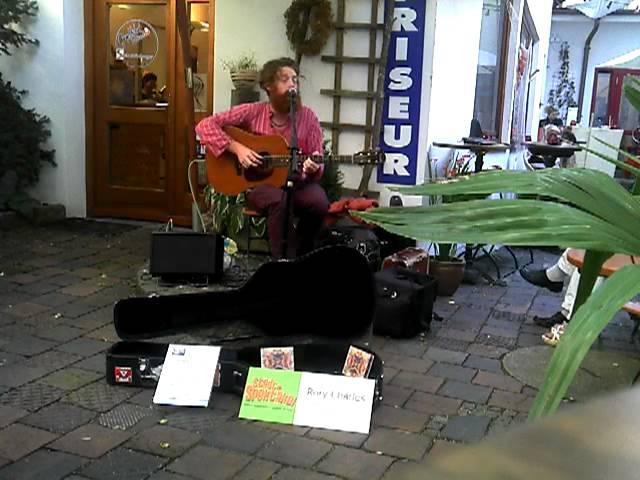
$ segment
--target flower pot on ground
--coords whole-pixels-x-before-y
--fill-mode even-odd
[[[435,257],[430,260],[430,275],[437,279],[438,283],[438,296],[451,296],[456,292],[462,282],[466,263],[464,258],[448,257]]]
[[[258,67],[257,62],[253,53],[245,53],[234,59],[226,60],[222,62],[223,68],[229,72],[233,84],[236,89],[244,89],[253,90],[257,84],[258,80]]]

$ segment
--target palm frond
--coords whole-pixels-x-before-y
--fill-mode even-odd
[[[625,79],[623,90],[625,96],[636,110],[640,111],[640,79],[632,75],[628,75]]]
[[[636,178],[640,177],[640,169],[628,164],[586,147],[583,147],[584,150],[601,158],[607,161],[616,165],[620,169],[636,176]],[[616,151],[623,156],[631,160],[638,161],[638,157],[618,148],[615,146],[595,136],[593,138],[600,143]]]

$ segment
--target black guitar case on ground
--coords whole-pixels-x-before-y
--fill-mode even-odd
[[[155,388],[159,378],[160,368],[164,361],[169,344],[165,343],[137,342],[118,342],[111,347],[107,353],[107,367],[106,376],[108,384],[150,388]],[[250,367],[261,367],[260,347],[288,346],[288,344],[266,343],[262,345],[240,348],[221,347],[219,359],[219,384],[214,384],[214,391],[217,391],[242,395],[248,373]],[[295,369],[300,371],[340,375],[351,344],[343,342],[324,342],[318,343],[294,345],[294,355]],[[374,407],[382,400],[383,376],[383,361],[372,351],[357,344],[358,348],[374,355],[373,361],[367,378],[375,380]],[[127,371],[127,376],[121,373]]]
[[[374,279],[366,259],[354,249],[342,245],[319,249],[295,260],[271,262],[261,266],[243,286],[235,290],[148,297],[133,297],[118,301],[114,308],[114,325],[119,337],[126,340],[139,340],[179,333],[216,324],[221,321],[246,320],[257,326],[268,335],[286,335],[307,334],[338,338],[346,338],[362,333],[371,325],[375,306],[375,292]]]
[[[342,246],[333,246],[319,249],[295,260],[274,262],[263,264],[243,286],[235,290],[150,297],[134,297],[118,301],[114,308],[114,323],[117,334],[124,341],[114,344],[106,354],[106,377],[109,384],[143,387],[155,387],[168,347],[166,343],[141,342],[137,340],[164,336],[215,325],[217,322],[243,320],[256,325],[268,336],[310,335],[324,337],[319,343],[291,343],[283,339],[243,348],[222,348],[220,356],[220,384],[217,388],[222,391],[242,394],[249,366],[260,366],[260,347],[294,346],[295,370],[337,374],[341,373],[350,344],[346,339],[363,333],[371,326],[375,307],[375,291],[374,278],[366,258],[353,248]],[[373,352],[375,357],[368,377],[376,380],[375,406],[382,397],[383,361]],[[328,343],[326,336],[335,340]]]

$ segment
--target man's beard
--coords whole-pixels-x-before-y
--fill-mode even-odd
[[[271,95],[270,100],[274,110],[279,113],[284,114],[288,114],[290,107],[290,99],[288,93],[280,94],[275,94],[275,93]],[[296,109],[300,108],[302,104],[300,95],[298,94],[295,99],[296,103]]]

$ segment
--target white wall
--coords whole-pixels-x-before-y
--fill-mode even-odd
[[[38,113],[48,116],[51,120],[50,128],[52,133],[47,148],[55,148],[57,167],[43,166],[40,181],[31,193],[35,198],[48,203],[63,203],[66,207],[68,216],[86,216],[85,164],[84,61],[83,3],[76,0],[39,0],[39,13],[34,22],[26,26],[28,33],[41,41],[39,47],[23,47],[10,56],[0,56],[0,69],[7,80],[11,80],[19,88],[30,91],[23,101],[24,108],[35,108]]]
[[[594,71],[596,67],[605,63],[610,60],[640,47],[640,15],[611,15],[602,19],[598,31],[592,40],[585,82],[585,91],[583,104],[581,108],[582,119],[580,124],[587,125],[590,113],[593,88]],[[563,41],[568,41],[570,48],[570,71],[576,85],[576,102],[578,97],[585,41],[593,27],[593,20],[581,14],[565,14],[559,13],[554,15],[551,27],[551,43],[549,51],[545,92],[542,100],[546,102],[549,90],[553,87],[553,74],[558,71],[560,64],[558,57],[560,46]]]

